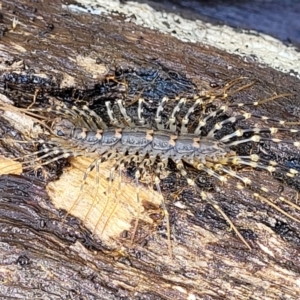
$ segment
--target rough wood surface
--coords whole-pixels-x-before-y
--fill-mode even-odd
[[[1,175],[0,183],[0,298],[5,299],[267,299],[300,299],[299,225],[269,207],[253,199],[250,192],[236,191],[234,181],[222,186],[201,173],[205,187],[211,186],[215,198],[251,244],[252,250],[248,250],[227,228],[226,222],[208,205],[199,201],[199,197],[170,165],[170,175],[161,183],[170,215],[174,260],[170,259],[167,246],[166,229],[162,222],[162,212],[159,207],[158,194],[143,186],[141,221],[134,245],[130,247],[130,238],[123,234],[124,230],[131,234],[137,209],[134,198],[134,186],[130,177],[125,179],[116,212],[103,230],[90,235],[104,203],[93,203],[93,193],[85,195],[85,201],[81,201],[76,216],[84,215],[92,202],[96,207],[89,221],[82,224],[79,219],[71,217],[63,223],[62,208],[67,209],[77,196],[83,173],[88,163],[87,159],[69,161],[60,177],[49,171],[47,185],[36,177],[34,172],[25,172],[25,176],[15,175]],[[61,9],[60,1],[31,2],[18,0],[13,4],[9,1],[2,1],[0,51],[1,93],[16,103],[23,102],[30,104],[37,88],[49,97],[73,101],[78,95],[92,106],[100,108],[102,99],[126,95],[132,100],[140,93],[156,102],[165,95],[172,96],[196,90],[207,90],[216,85],[223,85],[233,79],[243,76],[257,81],[253,87],[234,96],[240,101],[263,99],[273,94],[290,92],[299,96],[300,84],[297,79],[207,46],[179,42],[174,38],[125,22],[121,16],[107,17],[80,15]],[[295,120],[299,119],[299,98],[292,96],[258,108],[260,114]],[[299,182],[283,183],[263,172],[252,171],[247,175],[255,177],[275,191],[283,185],[285,194],[295,198],[299,189]],[[12,125],[1,115],[1,136],[19,138],[19,132],[31,131],[34,126],[23,128],[27,122],[19,119]],[[272,150],[283,159],[299,163],[299,152],[277,148]],[[2,144],[1,153],[7,156],[23,153],[14,145]],[[115,82],[113,77],[121,75],[125,82]],[[87,190],[93,185],[93,173],[89,179]],[[1,160],[1,173],[8,173],[4,165]],[[18,19],[16,27],[12,26],[14,18]],[[101,174],[104,188],[106,175]],[[71,99],[65,98],[68,91]]]

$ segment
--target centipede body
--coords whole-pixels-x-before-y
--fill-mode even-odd
[[[215,201],[210,194],[200,189],[194,179],[189,178],[187,169],[192,168],[205,173],[215,179],[217,184],[224,185],[231,181],[235,181],[234,188],[241,190],[251,190],[252,197],[259,201],[264,201],[284,215],[297,222],[299,218],[295,217],[266,198],[272,197],[292,207],[297,211],[299,207],[284,196],[277,196],[272,190],[257,182],[253,176],[246,176],[240,171],[249,168],[272,174],[279,173],[288,178],[298,177],[299,170],[284,165],[274,160],[264,158],[260,153],[237,154],[236,150],[240,145],[249,144],[258,145],[263,142],[281,145],[288,144],[299,152],[300,142],[295,137],[299,132],[297,126],[300,122],[293,122],[250,113],[245,110],[248,106],[257,107],[265,103],[289,96],[285,94],[271,97],[266,100],[243,103],[235,102],[231,103],[227,101],[231,94],[229,85],[223,92],[199,95],[190,98],[178,97],[168,114],[164,116],[167,98],[162,99],[157,108],[154,121],[145,120],[143,113],[145,100],[139,98],[135,118],[130,117],[121,100],[117,100],[113,109],[110,100],[105,103],[109,121],[109,125],[98,115],[86,107],[81,109],[58,106],[45,109],[34,108],[19,110],[20,112],[37,117],[37,112],[42,113],[51,131],[50,145],[39,152],[40,158],[46,160],[39,165],[47,164],[60,158],[67,158],[81,156],[86,156],[92,159],[85,173],[81,190],[87,182],[87,177],[95,170],[94,181],[97,190],[100,184],[99,174],[104,162],[113,160],[114,164],[103,178],[110,178],[106,184],[113,186],[113,177],[120,171],[119,175],[130,165],[134,164],[135,170],[131,185],[135,191],[135,196],[138,210],[140,198],[147,198],[147,193],[142,194],[140,181],[142,177],[148,173],[152,174],[152,184],[156,187],[158,198],[162,199],[157,203],[162,205],[166,218],[168,214],[159,185],[160,175],[168,166],[168,161],[172,160],[182,177],[186,179],[187,184],[196,190],[200,198],[213,206],[230,225],[247,247],[252,248],[239,232],[232,222]],[[239,127],[240,123],[248,120],[259,120],[266,123],[265,127],[252,126],[248,127]],[[72,214],[73,210],[83,199],[82,194],[68,210],[68,214]],[[107,190],[106,196],[116,195],[121,192],[119,188],[114,187],[114,191]],[[50,124],[47,120],[47,114],[56,116],[57,120]],[[94,227],[98,227],[100,211],[96,211]],[[291,139],[280,138],[283,133],[290,135]],[[214,110],[207,110],[207,105],[215,105]],[[197,109],[200,116],[196,118],[192,115]],[[169,221],[167,217],[167,230],[170,237]],[[88,209],[87,215],[92,214],[93,209]],[[232,109],[236,109],[236,113],[229,115]],[[116,214],[113,207],[110,217]],[[119,113],[117,118],[114,113],[116,109]],[[124,180],[119,183],[125,186]],[[227,126],[229,129],[222,133]],[[107,209],[105,204],[102,209]]]

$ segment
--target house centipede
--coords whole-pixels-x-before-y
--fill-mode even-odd
[[[235,102],[231,103],[227,101],[230,96],[254,84],[247,84],[231,92],[231,88],[240,80],[236,80],[224,86],[222,93],[210,93],[198,94],[191,98],[179,97],[174,101],[175,105],[164,122],[165,108],[170,101],[168,97],[164,97],[157,106],[153,124],[143,116],[146,102],[142,97],[138,101],[135,120],[128,113],[122,100],[116,100],[113,106],[110,100],[105,102],[106,109],[109,120],[109,125],[97,114],[84,105],[81,109],[74,106],[70,108],[64,105],[49,106],[49,108],[32,108],[22,109],[1,105],[3,110],[10,110],[25,114],[35,118],[51,133],[48,140],[40,140],[36,142],[49,145],[41,150],[22,157],[24,163],[39,154],[39,167],[60,159],[81,156],[87,156],[94,159],[85,172],[80,189],[81,193],[66,214],[65,219],[80,202],[86,180],[92,170],[96,169],[96,188],[99,183],[99,171],[103,162],[110,160],[114,161],[108,180],[107,199],[112,196],[111,187],[117,169],[120,175],[130,165],[134,165],[135,169],[133,182],[136,188],[136,202],[140,202],[140,179],[147,174],[154,174],[153,178],[154,184],[161,197],[161,203],[166,222],[169,253],[172,257],[171,238],[171,232],[168,212],[160,186],[161,174],[167,169],[169,160],[173,161],[182,177],[186,179],[187,184],[197,191],[199,197],[212,206],[226,221],[241,241],[250,249],[252,248],[235,225],[210,194],[200,189],[195,181],[188,176],[187,165],[212,177],[222,184],[226,184],[230,178],[236,180],[236,188],[240,190],[246,189],[250,190],[254,198],[266,203],[293,221],[300,222],[300,220],[284,210],[267,198],[277,199],[300,211],[300,207],[290,200],[275,193],[261,184],[247,177],[240,174],[239,169],[248,168],[265,171],[271,174],[278,173],[290,178],[299,176],[299,171],[272,160],[265,159],[258,153],[250,153],[246,155],[240,155],[233,149],[239,145],[249,143],[257,145],[262,142],[267,142],[275,144],[288,144],[300,150],[300,141],[292,139],[281,139],[275,136],[282,133],[294,134],[299,133],[299,129],[289,128],[300,122],[288,122],[283,120],[242,111],[245,107],[258,107],[265,103],[289,96],[290,94],[276,95],[266,99],[245,103]],[[224,127],[228,125],[233,126],[250,119],[255,119],[276,124],[276,126],[239,128],[235,129],[228,133],[218,135]],[[138,210],[131,240],[132,244],[138,225],[140,213]],[[200,110],[201,114],[197,121],[191,124],[192,116],[196,110]],[[215,110],[207,111],[207,106],[211,104],[216,105]],[[230,116],[229,112],[234,109],[238,109],[237,113]],[[49,122],[49,115],[56,117],[54,121]],[[103,211],[95,227],[94,231],[99,225]],[[91,213],[92,205],[85,218]],[[114,115],[117,108],[119,116]],[[31,168],[30,164],[24,168]],[[222,121],[217,119],[222,116]]]

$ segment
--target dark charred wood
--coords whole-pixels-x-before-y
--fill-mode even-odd
[[[129,220],[131,227],[121,233],[116,231],[107,239],[91,234],[92,230],[71,214],[64,220],[66,199],[60,194],[64,188],[73,189],[81,181],[82,172],[73,173],[58,186],[58,181],[74,166],[84,170],[89,162],[60,161],[46,167],[47,178],[41,173],[30,170],[20,175],[1,175],[0,180],[0,299],[240,299],[299,299],[300,287],[300,225],[251,197],[251,192],[243,193],[230,183],[220,190],[212,179],[194,170],[189,171],[205,189],[213,192],[216,200],[237,226],[253,249],[249,251],[232,232],[226,232],[227,224],[209,205],[200,202],[196,194],[177,173],[175,166],[169,165],[170,174],[162,182],[162,188],[170,214],[174,259],[168,256],[166,229],[162,222],[162,213],[158,204],[143,198],[145,221],[140,222],[134,245],[130,246],[130,236],[135,221]],[[0,96],[5,96],[20,108],[30,105],[37,90],[36,104],[43,108],[52,98],[80,105],[87,103],[100,114],[104,107],[104,100],[122,97],[128,105],[139,96],[154,100],[153,109],[149,108],[149,115],[153,114],[155,104],[165,95],[172,97],[221,86],[234,79],[244,77],[257,82],[254,86],[233,96],[240,102],[262,99],[274,94],[290,93],[294,95],[258,108],[261,115],[275,116],[280,119],[299,120],[300,95],[300,83],[298,79],[252,62],[205,45],[180,42],[174,38],[124,21],[122,16],[105,17],[80,14],[61,9],[61,1],[10,1],[2,0],[0,32]],[[254,175],[268,187],[276,189],[282,184],[287,191],[300,192],[300,181],[274,177],[257,171]],[[25,134],[0,116],[1,137],[19,139]],[[300,153],[271,149],[282,161],[300,164]],[[23,152],[12,144],[0,143],[1,154],[7,156],[20,156]],[[131,182],[129,168],[126,189],[129,195],[136,190]],[[16,28],[11,28],[14,16],[20,21]]]

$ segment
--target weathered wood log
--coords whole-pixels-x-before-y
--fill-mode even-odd
[[[18,175],[2,175],[0,179],[0,247],[1,276],[0,291],[1,298],[40,299],[279,299],[298,299],[300,294],[299,225],[251,196],[251,192],[237,190],[233,181],[221,185],[202,173],[189,170],[196,177],[201,177],[204,189],[210,189],[215,199],[238,227],[251,246],[251,251],[231,232],[226,231],[227,223],[189,187],[171,164],[169,168],[170,174],[161,184],[171,221],[173,260],[169,257],[166,231],[158,193],[145,185],[142,189],[142,211],[133,246],[125,233],[132,234],[138,204],[135,199],[135,186],[130,176],[125,178],[115,213],[106,215],[108,221],[103,231],[106,216],[93,236],[92,233],[105,204],[102,198],[96,202],[92,189],[95,175],[91,173],[85,186],[83,199],[64,221],[64,210],[69,210],[78,196],[83,174],[90,162],[86,157],[63,162],[54,163],[46,169],[48,179],[39,172],[26,171],[20,176],[20,165],[10,161],[1,164],[1,174],[13,173],[5,169],[8,164]],[[37,90],[36,104],[43,106],[45,100],[54,99],[71,102],[81,101],[100,111],[104,100],[123,96],[129,102],[142,95],[156,103],[165,95],[172,96],[211,89],[237,78],[246,77],[256,81],[255,85],[235,95],[239,102],[267,98],[271,95],[290,92],[298,96],[300,84],[298,79],[208,46],[181,42],[174,38],[124,21],[121,16],[107,17],[78,14],[61,9],[60,1],[40,2],[17,1],[13,4],[4,0],[2,4],[2,35],[0,42],[1,97],[6,97],[17,105],[31,105]],[[20,114],[17,119],[1,115],[2,154],[8,157],[22,155],[23,151],[12,139],[21,139],[21,135],[33,136],[37,127],[29,116],[19,120]],[[300,101],[296,96],[290,96],[255,109],[258,114],[298,121]],[[299,180],[281,181],[264,172],[252,170],[248,174],[275,191],[284,187],[284,193],[296,198],[299,191]],[[272,151],[284,162],[293,162],[299,166],[299,153],[288,147],[283,150],[276,146]],[[100,196],[105,192],[108,173],[112,165],[109,163],[101,168]],[[86,222],[82,222],[92,204],[93,208]],[[18,21],[15,27],[12,22],[15,17]],[[113,205],[106,211],[111,212]]]

